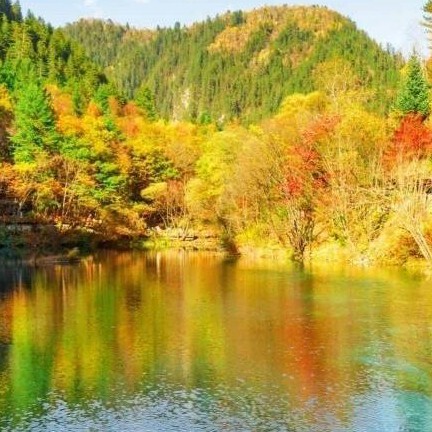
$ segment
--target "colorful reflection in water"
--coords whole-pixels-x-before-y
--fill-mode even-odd
[[[13,431],[326,431],[380,431],[432,431],[432,281],[389,272],[358,270],[299,270],[288,265],[242,260],[230,263],[215,255],[178,253],[123,253],[105,252],[76,266],[61,266],[32,269],[2,268],[0,275],[0,430]]]

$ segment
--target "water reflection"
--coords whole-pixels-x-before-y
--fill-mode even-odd
[[[103,253],[75,266],[62,266],[33,269],[1,269],[0,317],[0,428],[7,430],[38,430],[261,431],[432,431],[432,300],[429,281],[412,278],[402,274],[350,269],[337,271],[327,269],[299,270],[280,263],[240,261],[226,262],[220,257],[203,254],[171,253]]]

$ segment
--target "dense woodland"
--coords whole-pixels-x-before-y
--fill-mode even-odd
[[[432,185],[432,133],[428,66],[414,54],[408,61],[373,42],[351,22],[326,8],[266,8],[247,13],[235,12],[189,27],[140,31],[108,22],[84,21],[57,30],[30,13],[23,17],[18,3],[0,1],[0,248],[4,252],[23,247],[38,252],[53,244],[84,247],[93,240],[141,245],[144,239],[175,231],[180,237],[213,235],[232,251],[262,248],[285,249],[299,262],[311,256],[327,258],[336,257],[362,263],[376,261],[399,264],[418,256],[432,263],[432,218],[430,200]],[[431,15],[432,3],[425,6],[426,26]],[[27,223],[35,228],[28,230],[16,228]],[[89,37],[99,39],[96,45],[87,43]]]
[[[369,99],[369,107],[375,112],[385,113],[391,104],[397,84],[401,59],[390,50],[384,50],[349,20],[334,12],[322,7],[282,7],[263,8],[249,12],[229,13],[189,27],[160,28],[154,31],[144,31],[99,20],[84,20],[65,27],[66,33],[85,47],[89,56],[103,69],[108,77],[126,97],[131,98],[146,87],[154,96],[157,112],[162,118],[169,119],[225,123],[235,119],[245,123],[255,122],[275,114],[286,96],[293,93],[308,93],[321,88],[320,76],[325,68],[329,74],[334,59],[341,59],[352,69],[359,86],[373,90],[374,96]]]

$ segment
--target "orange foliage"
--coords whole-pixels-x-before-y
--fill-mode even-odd
[[[131,157],[130,150],[127,146],[123,145],[118,145],[116,151],[117,149],[117,162],[121,173],[128,176],[130,174],[132,167],[132,162]]]
[[[118,100],[114,97],[112,96],[108,98],[108,103],[110,111],[116,117],[121,115],[122,111],[122,107]]]
[[[391,143],[391,146],[385,154],[386,161],[391,163],[397,160],[404,159],[410,160],[416,158],[421,159],[431,154],[432,150],[432,131],[424,122],[422,117],[418,115],[414,115],[410,114],[403,118],[399,126],[394,133]]]
[[[327,137],[331,133],[332,133],[340,121],[340,116],[334,115],[322,115],[317,118],[310,123],[307,128],[303,131],[302,136],[304,143],[308,145],[312,145]]]
[[[95,117],[99,117],[103,114],[99,107],[93,102],[90,102],[86,111],[86,113],[88,116]]]
[[[136,104],[132,102],[128,102],[123,108],[123,115],[126,116],[138,116],[139,114],[139,109]]]
[[[136,117],[132,116],[128,116],[122,118],[118,120],[118,125],[120,129],[124,134],[127,138],[137,138],[140,134],[141,129],[140,126],[140,119]]]
[[[13,183],[17,181],[17,173],[13,165],[12,165],[8,163],[4,163],[0,164],[0,189],[1,191],[5,191],[10,188]]]
[[[282,186],[284,195],[287,199],[294,198],[299,198],[304,195],[308,195],[309,192],[323,188],[327,184],[326,175],[322,167],[321,159],[320,155],[313,146],[305,143],[293,147],[289,166],[286,167],[285,174],[285,180]]]
[[[122,109],[118,114],[116,121],[117,125],[125,136],[130,139],[134,139],[142,135],[148,123],[145,118],[141,114],[140,109],[133,103],[129,101]]]
[[[327,185],[327,175],[324,170],[322,164],[321,156],[316,147],[319,142],[330,135],[338,124],[340,120],[340,116],[330,115],[322,115],[310,122],[307,128],[303,130],[301,135],[302,143],[293,146],[290,161],[290,165],[286,167],[285,181],[283,185],[283,190],[286,197],[297,198],[304,194],[307,194],[308,189],[313,190],[321,189]]]
[[[57,128],[59,132],[66,136],[78,136],[83,134],[83,124],[82,120],[74,115],[59,115],[57,122]]]
[[[59,92],[51,93],[52,102],[52,106],[56,115],[58,116],[63,115],[74,115],[74,110],[71,95]]]

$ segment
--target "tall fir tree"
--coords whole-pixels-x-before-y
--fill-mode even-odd
[[[33,81],[21,89],[16,106],[15,113],[15,123],[14,127],[16,131],[11,140],[13,145],[13,157],[16,163],[33,163],[39,153],[53,151],[59,139],[59,137],[56,131],[54,115],[49,100],[49,98],[45,91],[40,85]]]
[[[0,14],[2,14],[6,15],[7,18],[10,19],[12,18],[12,5],[10,1],[11,0],[0,0]]]
[[[21,6],[19,2],[20,1],[16,1],[12,4],[11,9],[11,14],[12,20],[19,22],[22,22],[23,18]]]
[[[428,117],[430,113],[430,105],[429,86],[421,63],[419,59],[415,54],[410,59],[407,66],[407,75],[402,85],[396,101],[395,109],[405,115],[411,114],[420,115],[424,118]]]
[[[142,86],[137,92],[135,99],[136,104],[142,109],[143,109],[148,119],[148,120],[152,121],[156,120],[157,116],[154,97],[150,89],[146,86]]]

